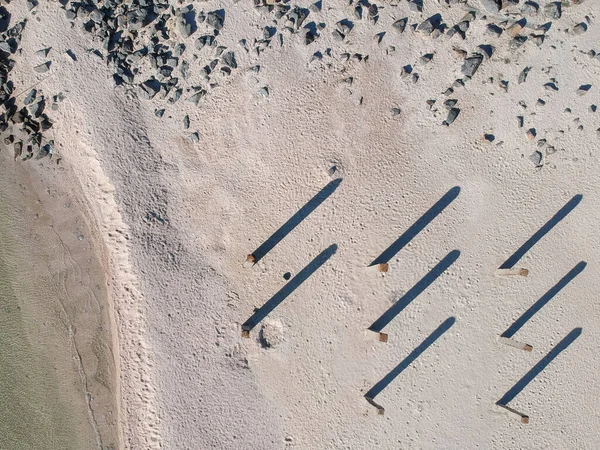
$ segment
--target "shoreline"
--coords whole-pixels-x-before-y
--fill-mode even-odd
[[[56,400],[59,404],[69,398],[63,411],[66,417],[75,417],[84,412],[96,445],[84,448],[118,448],[120,440],[116,426],[119,421],[116,398],[118,390],[114,352],[118,344],[111,336],[111,306],[107,296],[104,268],[100,262],[98,242],[88,228],[89,220],[82,211],[79,200],[72,194],[78,190],[69,188],[55,177],[60,171],[52,161],[34,164],[12,161],[8,151],[0,151],[5,177],[2,184],[5,234],[3,255],[12,273],[6,281],[14,286],[19,310],[23,311],[23,321],[13,320],[12,325],[20,327],[31,342],[39,342],[32,349],[40,363],[40,377],[51,365],[63,363],[54,369],[59,376],[55,381],[61,393]],[[83,448],[81,443],[75,444],[72,448]],[[88,434],[79,423],[82,435]],[[50,363],[41,364],[51,355]],[[64,431],[57,428],[56,434]]]

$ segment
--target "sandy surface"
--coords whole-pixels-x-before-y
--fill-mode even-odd
[[[127,448],[448,448],[595,448],[599,439],[597,348],[600,340],[596,269],[599,262],[598,136],[599,116],[589,108],[599,102],[600,61],[586,54],[598,45],[600,4],[591,0],[564,9],[539,47],[531,40],[512,51],[505,31],[498,39],[485,34],[486,25],[512,16],[476,14],[464,39],[423,36],[410,28],[438,12],[451,28],[466,14],[465,6],[425,0],[423,13],[412,11],[408,2],[381,4],[377,25],[353,18],[354,5],[325,1],[321,12],[311,12],[307,20],[327,25],[308,47],[297,33],[259,54],[243,52],[237,41],[261,37],[264,26],[279,26],[245,0],[237,2],[195,2],[196,13],[224,8],[227,16],[218,43],[236,51],[238,68],[217,82],[198,107],[186,101],[141,100],[134,89],[113,86],[112,71],[85,49],[102,47],[77,25],[72,28],[58,4],[48,2],[37,7],[36,26],[26,28],[16,84],[24,89],[37,82],[47,96],[63,91],[67,97],[52,114],[54,139],[68,185],[82,200],[104,252],[119,341],[123,445]],[[454,186],[461,188],[457,197],[390,260],[387,274],[367,270],[367,266]],[[242,262],[325,186],[339,177],[339,187],[251,268]],[[530,353],[502,344],[498,336],[582,260],[588,265],[521,327],[513,339],[534,346]],[[447,257],[455,261],[385,327],[389,342],[382,344],[368,327]],[[529,277],[498,278],[494,271],[578,193],[583,199],[516,263]],[[495,404],[567,335],[576,338],[510,400],[509,406],[530,416],[530,424]],[[461,75],[462,56],[453,47],[472,53],[481,43],[495,46],[495,52],[463,86],[448,97],[441,94]],[[243,339],[240,325],[287,284],[285,273],[305,280]],[[386,408],[383,417],[363,396],[433,334],[437,339],[377,395],[376,402]],[[212,58],[212,50],[192,48],[199,31],[187,40],[191,75],[185,86],[201,84],[197,71]],[[33,73],[29,61],[41,46],[52,46],[50,76]],[[342,43],[331,39],[336,22],[347,17],[356,25]],[[460,115],[447,127],[445,99],[457,98]],[[541,15],[528,18],[527,35],[549,19]],[[407,30],[399,35],[390,24],[408,16]],[[367,61],[342,60],[345,51],[369,56]],[[419,76],[417,83],[400,73],[408,63]],[[572,28],[589,18],[588,31],[576,35]],[[538,168],[528,157],[538,149],[544,154]],[[517,81],[526,65],[532,68],[524,84]],[[593,86],[584,96],[576,92],[585,83]],[[435,55],[428,64],[418,62],[427,52]],[[433,332],[443,323],[451,326],[439,336]],[[190,115],[191,129],[183,129],[184,115]],[[200,142],[192,143],[187,137],[197,130]],[[537,137],[530,141],[525,133],[535,127]],[[77,62],[63,54],[68,48],[77,55]],[[154,114],[156,108],[167,108],[162,119]],[[184,41],[173,31],[171,44]],[[309,264],[324,250],[326,259]],[[379,45],[372,36],[385,31]],[[309,62],[317,50],[324,58]],[[268,98],[257,92],[267,85]],[[551,81],[559,90],[544,88]]]

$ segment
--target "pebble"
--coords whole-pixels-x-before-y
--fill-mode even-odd
[[[401,109],[396,107],[395,108],[391,108],[391,113],[392,117],[393,117],[397,116],[401,114]]]
[[[580,86],[577,91],[577,95],[582,96],[588,93],[592,86],[591,84],[586,84]]]
[[[403,19],[396,20],[392,25],[392,26],[397,32],[402,33],[404,32],[408,21],[408,18],[401,18]]]
[[[543,155],[540,151],[536,150],[529,156],[529,160],[536,166],[534,167],[542,167],[543,165],[542,163]]]
[[[465,59],[461,67],[461,71],[465,76],[471,77],[475,74],[483,60],[483,56],[479,54],[475,54]]]
[[[267,86],[260,88],[258,91],[258,95],[265,98],[269,96],[269,90]]]
[[[460,112],[460,109],[456,108],[451,108],[448,113],[447,119],[442,123],[442,124],[446,126],[450,126],[455,120],[458,116]]]
[[[480,1],[482,7],[489,12],[494,13],[496,13],[500,11],[502,5],[500,0],[479,0],[479,3]]]
[[[531,128],[526,132],[527,139],[531,141],[534,140],[537,134],[535,128]]]
[[[185,117],[184,115],[183,123],[184,129],[189,129],[190,125],[190,119],[188,115],[186,115]]]
[[[551,2],[544,7],[544,13],[547,18],[552,19],[559,19],[561,16],[561,6],[560,2]]]
[[[576,35],[580,35],[587,31],[587,24],[586,24],[582,22],[582,23],[577,24],[573,29],[573,31]]]
[[[52,62],[48,61],[44,63],[38,65],[33,68],[35,72],[40,73],[44,73],[48,71],[50,69],[51,63]]]

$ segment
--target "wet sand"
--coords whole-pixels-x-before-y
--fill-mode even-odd
[[[87,224],[74,199],[57,189],[53,179],[57,169],[53,162],[41,164],[14,163],[6,150],[0,152],[3,174],[0,180],[0,365],[0,449],[78,449],[117,448],[116,419],[116,375],[107,307],[107,291],[104,272]]]

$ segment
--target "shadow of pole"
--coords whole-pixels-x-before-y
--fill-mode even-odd
[[[426,212],[407,230],[393,243],[376,258],[373,261],[368,267],[380,264],[386,264],[436,217],[460,194],[460,187],[456,186],[452,188]]]
[[[373,404],[372,400],[396,378],[401,373],[413,362],[445,332],[455,323],[456,319],[453,317],[449,317],[403,360],[382,379],[376,384],[365,394],[365,398],[371,403]],[[375,404],[376,407],[381,408]]]
[[[503,397],[495,403],[500,406],[505,406],[517,396],[529,383],[551,363],[554,359],[580,336],[582,332],[582,328],[575,328],[564,338],[545,356],[507,392],[503,396]]]
[[[449,253],[405,294],[372,324],[368,329],[375,332],[379,332],[416,298],[419,295],[426,289],[445,271],[457,260],[460,254],[459,250],[454,250]]]
[[[577,194],[570,200],[547,222],[530,238],[512,255],[498,268],[503,269],[510,269],[540,240],[555,226],[562,220],[579,204],[583,197],[581,194]]]
[[[298,287],[335,254],[337,250],[337,245],[333,244],[318,255],[293,278],[285,285],[270,299],[260,308],[256,310],[252,316],[242,325],[243,332],[249,332],[293,292]]]
[[[554,297],[570,282],[585,269],[587,263],[583,261],[579,263],[572,269],[537,301],[512,324],[501,336],[509,338],[511,337],[544,306]]]
[[[330,182],[289,219],[250,255],[253,257],[253,263],[256,264],[284,238],[299,224],[333,193],[341,183],[342,179],[338,178]]]

